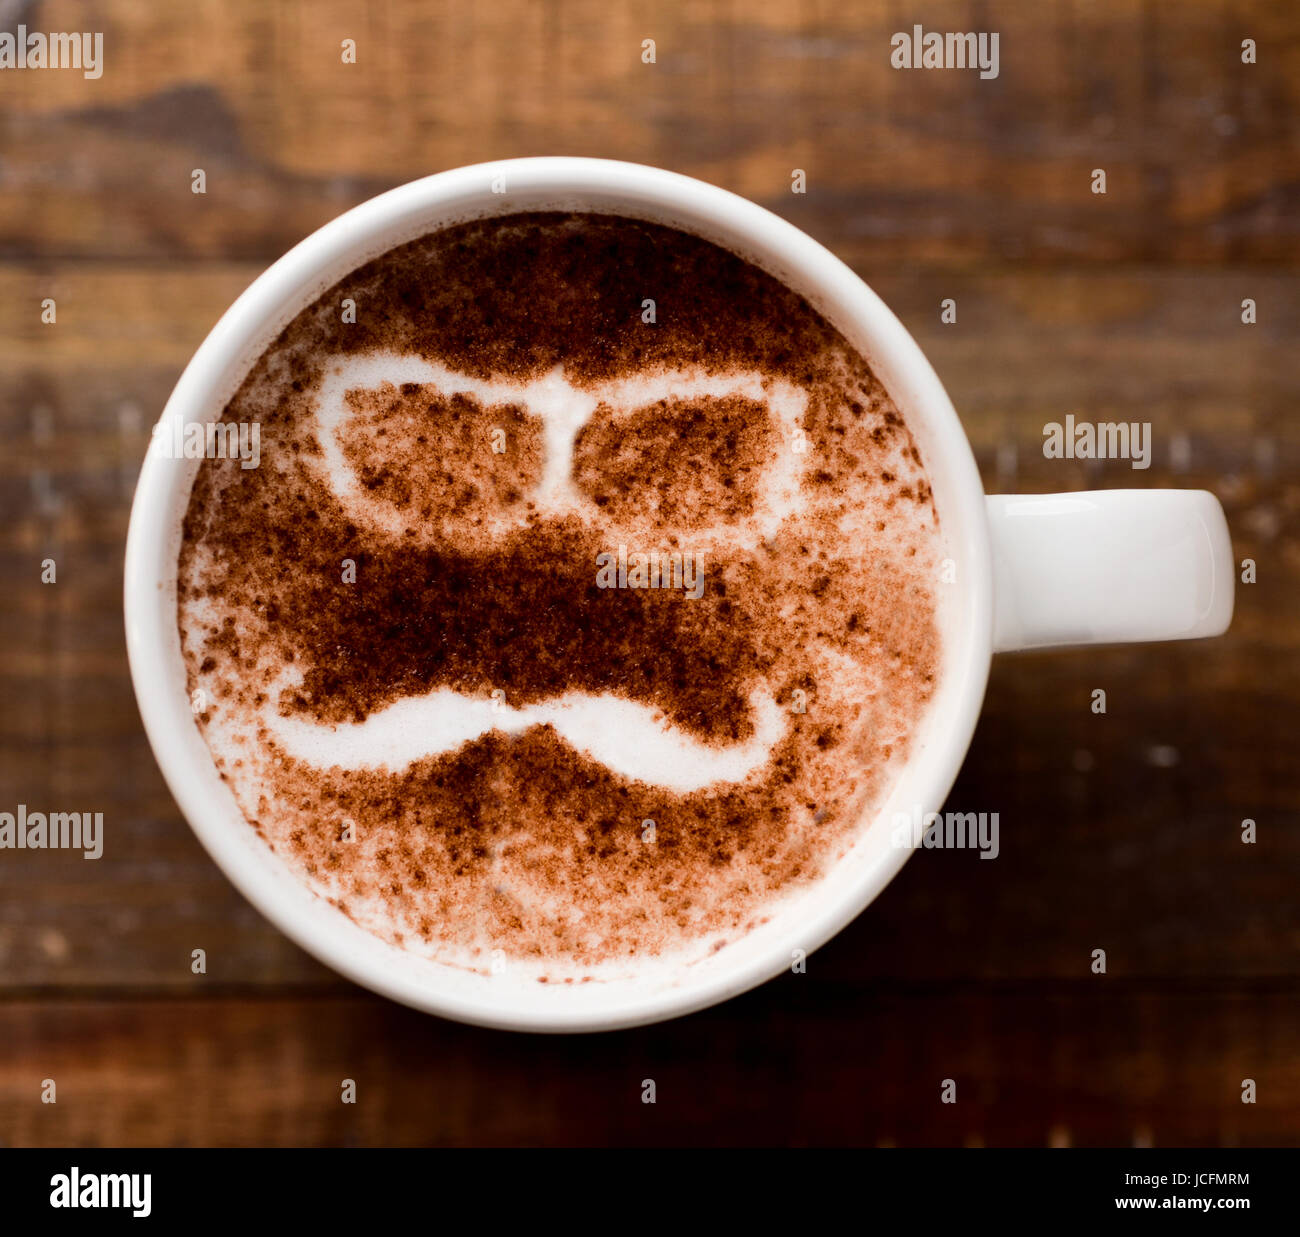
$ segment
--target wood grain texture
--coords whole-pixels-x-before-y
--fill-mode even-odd
[[[1300,199],[1300,46],[1287,0],[1025,4],[1010,0],[932,3],[917,11],[887,3],[743,0],[729,5],[571,0],[475,5],[456,0],[358,5],[345,0],[267,4],[252,0],[175,5],[113,0],[92,7],[68,0],[37,5],[42,29],[103,29],[106,69],[98,81],[67,73],[0,76],[0,144],[8,173],[0,182],[0,257],[270,258],[353,202],[421,174],[470,163],[541,153],[586,154],[652,163],[699,176],[776,208],[791,204],[791,170],[804,168],[811,190],[790,207],[797,222],[850,261],[1061,262],[1159,261],[1268,263],[1297,257],[1300,239],[1293,222]],[[938,31],[994,30],[1000,34],[1000,76],[890,68],[890,35],[917,22]],[[1108,170],[1108,195],[1091,194],[1091,171]],[[1241,39],[1257,40],[1258,64],[1241,64]],[[190,193],[193,168],[207,172],[208,194]],[[342,63],[342,40],[356,40],[356,64]],[[655,39],[656,63],[642,63],[642,40]]]
[[[1300,691],[1300,633],[1293,619],[1300,592],[1300,426],[1289,412],[1300,399],[1300,375],[1289,362],[1295,286],[1290,277],[1145,269],[1064,276],[866,273],[929,353],[962,411],[990,490],[1044,491],[1099,486],[1208,486],[1226,503],[1237,556],[1258,561],[1260,583],[1241,587],[1233,632],[1215,643],[1079,650],[998,659],[974,748],[950,800],[954,808],[1000,812],[1004,853],[994,864],[940,852],[921,854],[865,919],[826,952],[845,975],[1072,977],[1105,935],[1124,974],[1300,974],[1300,934],[1285,887],[1300,875],[1294,724]],[[75,266],[46,278],[0,266],[0,357],[21,376],[0,395],[0,429],[9,447],[0,465],[0,565],[18,586],[0,614],[0,684],[21,707],[0,716],[0,782],[12,802],[82,804],[107,815],[107,854],[95,863],[41,852],[7,855],[0,877],[13,891],[0,908],[1,980],[15,986],[191,985],[189,949],[207,948],[215,976],[239,982],[320,982],[323,974],[273,934],[228,886],[181,823],[140,730],[128,680],[120,621],[121,553],[132,485],[150,424],[184,360],[255,269],[206,264],[197,273]],[[1153,467],[1044,460],[1041,425],[1069,413],[1153,422]],[[962,952],[897,947],[938,914]],[[43,327],[33,310],[45,285],[61,289],[59,323]],[[1259,326],[1241,326],[1235,307],[1246,289],[1268,308]],[[1248,848],[1237,839],[1244,816],[1260,821],[1260,842]],[[958,301],[958,323],[940,325],[938,303],[947,295]],[[1105,718],[1088,708],[1095,686],[1110,694]],[[57,560],[58,584],[38,582],[45,557]],[[1175,470],[1172,447],[1182,434],[1189,454]]]
[[[0,810],[22,802],[105,812],[105,858],[2,852],[0,894],[0,1143],[301,1143],[1041,1142],[1298,1143],[1300,782],[1295,739],[1300,708],[1300,370],[1300,14],[1284,2],[935,3],[916,14],[895,4],[554,4],[135,3],[22,5],[0,25],[105,31],[105,76],[0,73]],[[155,768],[130,691],[121,626],[121,556],[132,489],[151,424],[192,351],[242,287],[301,236],[368,195],[430,171],[475,161],[556,151],[630,158],[695,174],[758,200],[812,233],[869,280],[919,340],[961,412],[989,491],[1203,485],[1224,501],[1238,559],[1255,559],[1259,583],[1240,587],[1232,632],[1219,642],[1041,653],[996,661],[981,724],[949,806],[1001,814],[1001,857],[924,851],[860,919],[812,958],[810,973],[660,1029],[563,1042],[457,1028],[366,998],[301,953],[242,901],[192,838]],[[889,34],[916,19],[930,29],[1000,31],[1000,77],[888,69]],[[1153,467],[1045,461],[1042,425],[1066,415],[1153,423]],[[937,1080],[959,1074],[973,1105],[940,1111]],[[645,1112],[636,1090],[642,1077],[661,1077],[661,1104]],[[337,1103],[339,1077],[363,1082],[355,1112]],[[39,1079],[59,1078],[59,1105],[39,1105]],[[1239,1103],[1242,1077],[1260,1080],[1259,1105]],[[1091,168],[1108,169],[1107,197],[1088,192]],[[1089,974],[1092,949],[1107,949],[1109,976]],[[1243,37],[1258,40],[1259,64],[1240,65]],[[358,40],[358,64],[340,63],[341,39]],[[189,973],[195,947],[208,951],[208,976]],[[788,192],[794,167],[808,171],[808,194]],[[1104,718],[1088,710],[1093,688],[1109,692]],[[40,323],[42,298],[57,300],[57,324]],[[656,39],[657,64],[640,63],[641,39]],[[1240,322],[1245,297],[1258,301],[1258,325]],[[1258,820],[1259,842],[1241,845],[1245,817]],[[207,171],[207,195],[189,192],[195,167]],[[57,560],[57,584],[39,582],[44,558]],[[940,324],[939,301],[951,297],[958,322]]]
[[[1085,984],[858,988],[829,983],[810,972],[779,980],[716,1011],[654,1028],[590,1037],[520,1036],[435,1021],[381,1001],[340,997],[314,999],[7,1002],[0,1007],[0,1034],[8,1047],[0,1087],[7,1141],[24,1145],[636,1146],[641,1145],[1143,1145],[1186,1146],[1298,1143],[1293,1107],[1300,1071],[1282,1039],[1260,1030],[1293,1022],[1300,1011],[1296,993],[1250,983],[1226,993],[1204,985],[1136,985],[1100,978]],[[1257,1103],[1241,1104],[1243,1079],[1256,1082]],[[945,1078],[956,1083],[956,1103],[939,1101]],[[356,1104],[342,1103],[343,1080],[356,1083]],[[41,1102],[46,1078],[55,1082],[55,1104]],[[655,1082],[655,1104],[641,1102],[646,1079]]]

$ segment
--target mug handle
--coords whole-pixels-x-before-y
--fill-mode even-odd
[[[1052,646],[1199,638],[1223,634],[1233,613],[1236,568],[1225,515],[1217,497],[1205,490],[1106,490],[1059,494],[987,497],[994,579],[994,651],[1008,651]]]

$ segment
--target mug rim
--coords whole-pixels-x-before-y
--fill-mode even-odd
[[[245,374],[261,353],[269,322],[285,322],[337,279],[320,286],[320,274],[364,239],[380,240],[424,212],[443,215],[427,232],[449,225],[451,205],[482,199],[494,177],[504,177],[514,199],[550,194],[626,202],[630,217],[694,220],[736,240],[734,248],[801,292],[862,352],[914,431],[918,416],[927,428],[926,469],[948,528],[947,545],[963,576],[960,611],[962,656],[939,676],[951,705],[920,754],[909,757],[894,781],[904,785],[924,756],[929,778],[915,799],[931,812],[940,809],[965,757],[982,705],[992,653],[992,563],[984,492],[968,438],[937,375],[917,343],[874,291],[834,254],[789,222],[742,196],[678,173],[621,161],[564,157],[536,157],[470,165],[410,182],[353,207],[308,236],[259,275],[225,312],[186,365],[158,420],[166,424],[212,404],[235,369]],[[200,843],[244,897],[281,931],[319,961],[372,991],[426,1012],[498,1029],[565,1032],[619,1029],[675,1017],[727,1000],[776,976],[789,965],[789,930],[760,954],[707,982],[622,998],[600,1011],[475,1001],[382,967],[382,955],[366,955],[351,934],[363,931],[292,875],[299,888],[338,920],[312,913],[269,868],[284,862],[267,847],[265,859],[232,831],[226,813],[204,793],[216,767],[192,719],[184,682],[174,683],[164,663],[169,638],[177,642],[175,608],[159,600],[177,574],[168,524],[183,480],[186,495],[194,477],[150,450],[138,480],[128,531],[124,577],[124,609],[131,676],[146,734],[169,788]],[[877,846],[877,852],[839,901],[820,909],[798,938],[805,953],[812,952],[861,913],[899,871],[912,850]],[[196,767],[196,738],[210,763],[207,772]],[[943,489],[935,484],[936,448],[942,452]],[[819,890],[844,858],[836,858],[815,884]],[[393,238],[372,249],[376,255],[403,242]],[[773,266],[798,274],[788,282]],[[845,326],[871,342],[865,347]],[[240,814],[247,835],[255,831]]]

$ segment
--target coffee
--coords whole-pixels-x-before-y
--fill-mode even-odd
[[[486,971],[503,959],[529,967],[540,981],[571,981],[646,959],[700,956],[762,923],[780,899],[809,887],[861,834],[915,745],[942,670],[943,540],[922,457],[906,423],[861,356],[803,299],[747,259],[674,228],[602,214],[524,213],[456,225],[388,251],[330,287],[279,334],[223,410],[222,422],[260,426],[260,464],[209,458],[200,463],[183,525],[177,611],[190,692],[212,756],[249,823],[310,887],[382,939],[451,964]]]

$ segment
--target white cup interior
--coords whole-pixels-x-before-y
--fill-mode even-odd
[[[419,180],[360,205],[310,236],[255,281],[217,324],[182,375],[162,415],[165,422],[214,420],[257,358],[290,319],[350,271],[398,244],[464,219],[540,208],[608,212],[679,226],[747,257],[807,298],[868,360],[901,411],[921,451],[957,576],[957,601],[947,609],[944,672],[911,756],[882,811],[821,881],[775,904],[767,922],[718,951],[682,967],[646,961],[608,978],[580,984],[542,984],[509,968],[487,976],[425,960],[375,939],[314,893],[279,860],[245,822],[190,713],[176,617],[175,579],[182,517],[199,463],[148,454],[138,485],[126,548],[125,613],[132,676],[146,730],[169,787],[203,845],[244,895],[271,921],[315,957],[361,984],[411,1006],[471,1023],[522,1030],[579,1031],[638,1025],[698,1009],[750,988],[790,966],[795,950],[811,952],[861,911],[896,873],[911,852],[890,842],[892,813],[939,810],[973,734],[990,664],[992,603],[989,541],[982,488],[967,440],[939,380],[910,336],[874,293],[832,254],[782,219],[730,193],[672,173],[613,161],[543,157],[464,168]]]

